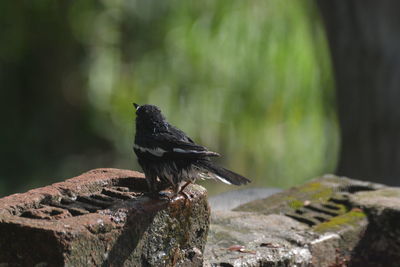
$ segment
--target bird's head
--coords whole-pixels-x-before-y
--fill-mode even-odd
[[[154,105],[149,105],[147,104],[143,105],[139,105],[135,103],[133,103],[134,106],[136,110],[136,129],[138,130],[139,129],[143,131],[149,131],[154,132],[166,130],[164,129],[167,128],[167,123],[165,118],[158,107]]]

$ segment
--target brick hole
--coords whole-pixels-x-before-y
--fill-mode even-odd
[[[328,209],[335,210],[341,210],[339,209],[341,208],[336,205],[327,203],[323,203],[325,204],[322,204],[322,206]]]
[[[90,213],[89,211],[81,209],[75,208],[68,208],[68,211],[74,216],[79,216],[84,215]]]
[[[50,201],[52,202],[47,203],[47,205],[54,207],[60,208],[66,210],[68,210],[73,216],[77,216],[84,215],[89,213],[91,212],[73,202],[70,204],[64,204],[54,201]]]
[[[77,199],[77,201],[81,202],[95,206],[97,206],[101,208],[101,209],[105,209],[109,207],[115,203],[117,201],[106,201],[97,199],[90,196],[78,196]]]
[[[129,192],[135,192],[140,193],[149,191],[148,190],[148,186],[146,180],[141,178],[137,178],[131,177],[132,178],[127,178],[119,180],[115,185],[117,187],[125,187],[129,189]]]
[[[360,185],[355,185],[349,184],[351,185],[346,185],[339,188],[338,191],[343,192],[354,193],[364,191],[375,191],[375,189],[370,186]]]
[[[331,202],[338,204],[348,204],[349,202],[349,196],[345,194],[336,194],[336,195],[331,197],[329,200]]]
[[[75,204],[76,204],[83,209],[84,209],[90,212],[91,213],[93,213],[97,211],[103,209],[100,206],[94,205],[79,201],[76,201]]]
[[[112,188],[114,189],[121,192],[130,192],[130,188],[129,187],[115,186]]]
[[[106,209],[119,202],[136,198],[142,195],[144,193],[139,188],[147,187],[147,184],[143,178],[126,178],[124,179],[118,180],[112,185],[105,186],[98,192],[86,195],[78,195],[72,194],[69,190],[61,191],[64,196],[58,200],[50,196],[45,198],[34,207],[23,209],[18,212],[17,216],[39,219],[50,219],[55,220],[59,219],[63,216],[79,216],[100,211],[101,210]]]
[[[305,211],[302,209],[299,209],[295,210],[295,213],[300,214],[300,215],[304,213]]]
[[[316,206],[310,205],[306,206],[305,209],[307,209],[320,213],[326,214],[330,216],[338,216],[339,214],[340,213],[324,209]]]
[[[316,225],[317,223],[317,221],[313,218],[308,218],[307,216],[294,214],[288,213],[285,214],[285,215],[299,222],[306,224],[310,227]]]
[[[102,194],[93,194],[89,196],[93,199],[97,199],[102,201],[111,202],[115,202],[116,200],[116,199],[106,195]]]
[[[74,200],[67,198],[62,198],[60,202],[62,204],[68,205],[73,203],[74,201]]]
[[[35,209],[30,209],[23,212],[20,216],[22,217],[34,219],[55,220],[61,219],[62,218],[69,217],[72,215],[66,210],[64,210],[59,208],[48,206],[42,206],[42,207]]]
[[[134,196],[126,192],[122,192],[117,190],[113,188],[103,188],[101,192],[101,193],[110,197],[116,198],[124,200],[132,199]]]
[[[62,211],[53,209],[54,210],[50,210],[52,211],[48,214],[51,216],[53,216],[58,215],[64,213]]]
[[[327,220],[329,219],[324,217],[318,216],[314,216],[314,218],[321,222],[329,221]]]

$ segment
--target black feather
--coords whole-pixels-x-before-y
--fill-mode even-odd
[[[212,178],[229,184],[240,185],[250,182],[250,180],[234,172],[216,165],[210,160],[210,157],[219,157],[218,153],[210,151],[205,147],[197,144],[181,130],[168,123],[158,107],[151,105],[140,105],[135,104],[136,112],[136,130],[134,150],[138,158],[138,161],[144,172],[151,192],[159,191],[158,180],[164,184],[168,184],[172,186],[176,195],[180,190],[182,182],[193,182],[199,178]]]
[[[242,185],[251,182],[249,179],[225,168],[216,165],[210,161],[199,161],[196,165],[203,169],[208,171],[217,175],[216,179],[223,181],[224,180],[228,181],[230,184],[237,185]]]

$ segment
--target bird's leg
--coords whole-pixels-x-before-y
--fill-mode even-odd
[[[181,187],[180,192],[183,193],[183,190],[192,182],[190,181],[187,182]]]
[[[186,199],[190,199],[189,195],[182,191],[192,182],[190,181],[189,181],[185,183],[181,188],[177,194],[182,193],[182,194],[185,198]]]

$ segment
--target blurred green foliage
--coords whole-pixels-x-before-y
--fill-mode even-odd
[[[132,151],[134,128],[134,112],[131,102],[157,104],[172,124],[178,126],[199,143],[224,155],[219,161],[223,165],[252,179],[252,186],[273,186],[286,187],[333,170],[336,162],[338,137],[334,110],[330,64],[323,30],[312,1],[267,0],[245,1],[157,1],[153,0],[119,1],[42,1],[0,4],[1,24],[5,30],[0,35],[0,79],[4,99],[8,99],[4,119],[14,125],[0,135],[5,141],[2,160],[4,167],[0,177],[1,195],[63,179],[95,167],[115,167],[139,169]],[[214,193],[234,188],[214,183],[206,185]]]

